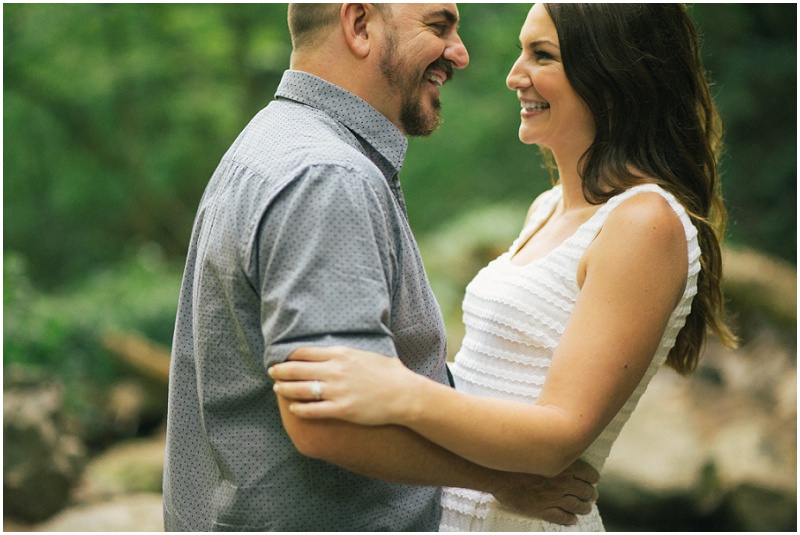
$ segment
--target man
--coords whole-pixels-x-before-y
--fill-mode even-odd
[[[169,530],[406,531],[437,530],[439,515],[439,486],[456,486],[490,491],[509,506],[558,522],[570,522],[573,513],[589,511],[585,500],[594,500],[594,489],[576,478],[594,481],[596,474],[582,466],[551,480],[528,475],[501,473],[474,465],[400,427],[367,428],[339,422],[300,422],[274,394],[266,370],[302,345],[344,345],[399,356],[409,368],[446,383],[444,327],[408,224],[398,177],[407,145],[404,135],[429,135],[439,124],[439,87],[470,60],[457,32],[458,14],[455,4],[296,4],[288,9],[293,45],[292,61],[272,101],[243,131],[221,161],[203,196],[194,228],[182,288],[173,347],[164,484],[165,527]]]

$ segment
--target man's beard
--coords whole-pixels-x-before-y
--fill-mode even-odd
[[[442,121],[440,115],[441,105],[438,95],[433,98],[432,104],[433,108],[432,112],[426,113],[422,104],[422,89],[425,82],[423,78],[414,78],[413,71],[396,55],[396,41],[394,35],[390,34],[387,38],[387,44],[382,54],[381,63],[381,70],[390,87],[397,88],[402,97],[400,117],[401,126],[406,135],[423,137],[428,136],[439,127]],[[447,61],[441,58],[430,66],[436,66],[445,73],[448,81],[452,75],[452,65]]]

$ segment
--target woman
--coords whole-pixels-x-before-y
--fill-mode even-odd
[[[280,395],[294,400],[292,411],[303,418],[337,418],[370,425],[401,424],[469,460],[496,469],[554,476],[580,456],[600,471],[616,437],[656,370],[664,363],[685,375],[695,369],[707,328],[713,329],[728,346],[736,342],[722,321],[720,240],[724,213],[718,191],[715,151],[720,128],[699,57],[696,33],[682,5],[537,4],[530,10],[520,34],[522,52],[507,78],[507,86],[518,95],[521,105],[520,141],[541,146],[557,172],[557,184],[534,201],[521,233],[510,250],[484,268],[469,285],[464,302],[465,339],[453,367],[457,390],[441,386],[404,368],[398,360],[344,348],[301,350],[293,357],[310,362],[287,362],[270,369]],[[560,526],[520,516],[498,504],[490,495],[461,489],[444,491],[442,530],[563,530]],[[604,529],[596,508],[571,528],[581,531]]]

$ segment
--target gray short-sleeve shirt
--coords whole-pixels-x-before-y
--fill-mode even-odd
[[[299,454],[284,431],[266,368],[302,345],[348,345],[401,358],[408,367],[446,384],[444,326],[408,223],[398,177],[407,145],[404,136],[382,115],[356,96],[307,73],[287,70],[274,100],[251,121],[226,153],[206,188],[195,222],[183,280],[172,351],[164,485],[165,526],[168,530],[399,531],[437,530],[439,517],[439,489],[401,485],[374,480]]]

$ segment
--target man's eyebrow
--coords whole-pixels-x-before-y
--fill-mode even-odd
[[[450,25],[457,25],[458,21],[458,16],[451,10],[446,8],[442,8],[429,14],[428,17],[431,18],[441,17],[445,18]]]

